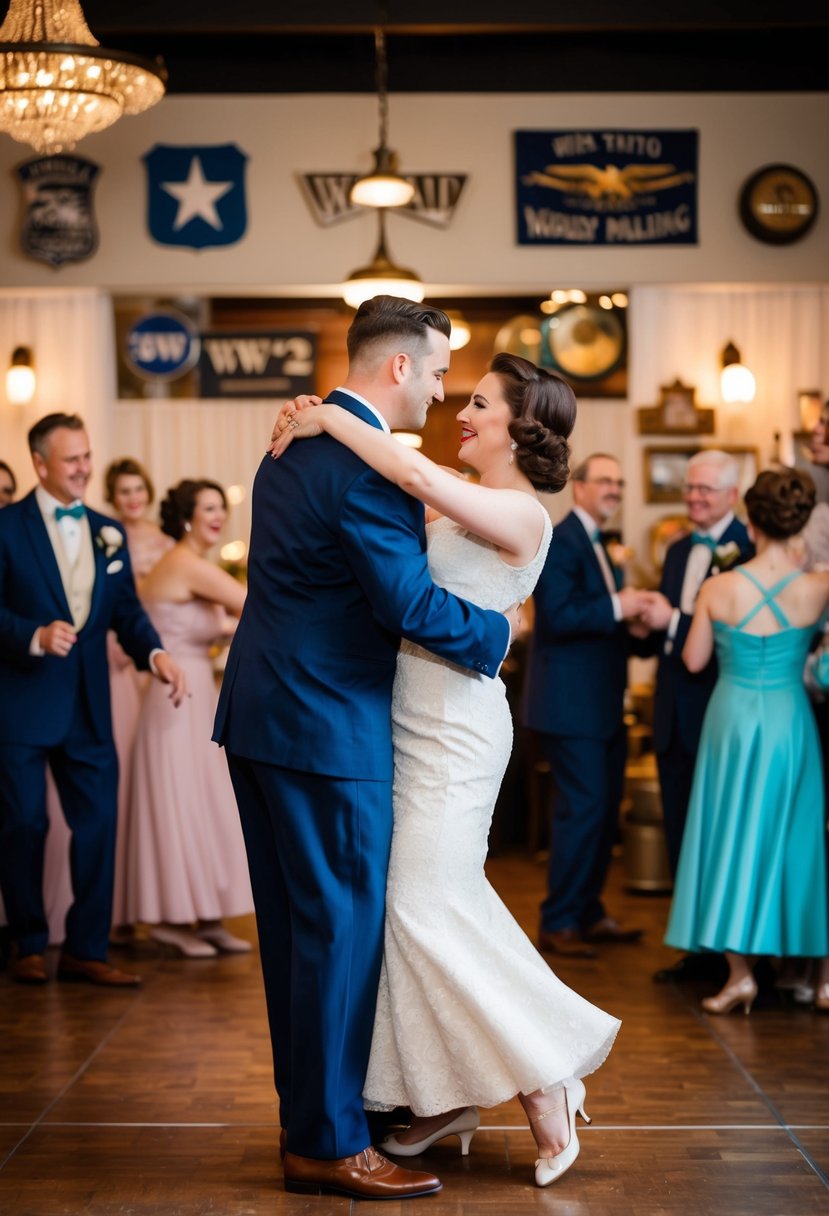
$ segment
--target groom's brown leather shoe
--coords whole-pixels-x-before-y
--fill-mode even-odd
[[[10,966],[10,973],[13,979],[20,983],[31,985],[42,985],[47,983],[48,977],[43,956],[39,954],[30,954],[16,959]]]
[[[336,1160],[319,1160],[303,1157],[287,1152],[284,1159],[284,1184],[286,1192],[316,1194],[333,1193],[359,1199],[389,1200],[411,1198],[439,1192],[443,1187],[438,1178],[427,1173],[409,1170],[394,1164],[370,1145],[359,1154]]]

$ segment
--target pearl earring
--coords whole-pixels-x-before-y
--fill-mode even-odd
[[[192,531],[192,526],[190,522],[189,521],[185,521],[184,526],[184,530],[188,533]]]
[[[516,451],[518,446],[517,442],[513,440],[510,444],[510,450],[509,463],[510,465],[514,464],[514,452]]]

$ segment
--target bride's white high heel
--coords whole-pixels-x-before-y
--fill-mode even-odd
[[[411,1143],[402,1143],[393,1135],[386,1137],[379,1146],[381,1151],[390,1153],[396,1156],[411,1157],[419,1155],[436,1142],[450,1135],[457,1135],[460,1141],[462,1155],[468,1155],[470,1142],[474,1133],[477,1129],[480,1121],[478,1108],[471,1106],[463,1109],[449,1122],[418,1141]]]
[[[545,1187],[558,1180],[572,1165],[578,1156],[580,1149],[575,1122],[577,1112],[588,1125],[591,1121],[584,1109],[586,1091],[583,1082],[578,1079],[563,1086],[565,1097],[565,1107],[569,1123],[570,1137],[567,1146],[554,1157],[539,1157],[535,1163],[535,1181],[538,1186]],[[531,1122],[540,1122],[549,1114],[556,1112],[562,1108],[558,1106],[540,1115],[530,1117]]]

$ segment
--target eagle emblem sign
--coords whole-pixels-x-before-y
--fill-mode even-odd
[[[35,158],[16,166],[15,172],[22,190],[24,210],[20,239],[23,252],[33,259],[46,261],[56,268],[64,263],[82,261],[92,256],[98,247],[98,231],[93,208],[93,191],[100,167],[91,161],[81,157],[63,154]]]

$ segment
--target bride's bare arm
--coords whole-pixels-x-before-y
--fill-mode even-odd
[[[416,450],[403,445],[391,436],[335,405],[323,405],[304,411],[289,421],[271,449],[275,456],[280,455],[294,438],[309,437],[324,431],[346,446],[384,477],[408,493],[525,564],[535,556],[543,533],[543,518],[529,495],[517,490],[489,488],[470,482],[443,468]]]

